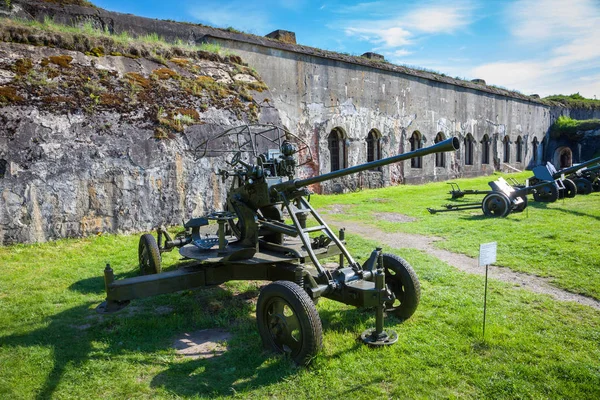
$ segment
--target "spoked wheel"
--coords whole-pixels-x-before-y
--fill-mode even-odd
[[[540,202],[555,202],[558,198],[558,190],[555,183],[553,182],[545,186],[536,189],[533,195],[535,201]]]
[[[524,211],[528,204],[528,200],[527,195],[518,196],[518,198],[520,198],[524,201],[514,206],[512,212],[520,212]]]
[[[574,198],[577,193],[577,186],[573,180],[569,179],[564,179],[562,182],[565,188],[565,189],[560,191],[559,197],[563,198]]]
[[[580,194],[586,195],[591,193],[592,191],[592,184],[588,179],[582,178],[578,178],[574,180],[574,181],[577,187],[577,193]]]
[[[320,318],[313,302],[305,291],[295,283],[290,281],[277,281],[268,285],[261,290],[257,304],[257,322],[259,332],[265,347],[279,353],[284,353],[290,356],[293,361],[300,365],[307,365],[322,347],[322,327]]]
[[[138,251],[139,265],[141,274],[144,275],[156,274],[161,272],[161,258],[159,249],[156,241],[153,235],[148,233],[142,235],[139,242]]]
[[[406,260],[393,254],[383,253],[383,263],[385,274],[385,282],[396,298],[393,302],[389,302],[385,304],[387,312],[390,312],[397,317],[404,319],[408,319],[415,311],[419,303],[420,297],[420,283],[414,270]]]
[[[509,198],[505,195],[501,193],[497,192],[493,192],[486,195],[482,202],[482,210],[485,216],[492,217],[506,217],[510,213],[511,209],[511,202]]]

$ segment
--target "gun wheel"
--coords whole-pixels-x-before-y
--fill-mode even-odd
[[[593,192],[600,192],[600,177],[596,177],[592,183],[592,188]]]
[[[322,347],[322,327],[320,318],[313,302],[305,291],[296,284],[290,281],[277,281],[268,285],[261,290],[257,304],[257,322],[259,332],[265,347],[276,352],[286,354],[295,362],[300,365],[307,365]]]
[[[490,193],[485,196],[482,202],[482,210],[485,216],[492,217],[506,217],[510,213],[511,209],[511,202],[509,198],[505,195],[498,192],[493,192],[495,193]]]
[[[562,182],[565,188],[566,189],[559,191],[562,192],[558,195],[562,198],[571,198],[575,197],[578,191],[577,186],[573,180],[569,179],[564,179]]]
[[[555,183],[553,182],[547,185],[540,188],[535,189],[533,196],[536,202],[555,202],[558,198],[558,190]]]
[[[144,275],[156,274],[161,272],[161,258],[159,249],[156,241],[153,235],[148,233],[142,235],[139,242],[138,251],[139,266],[141,274]]]
[[[385,274],[385,281],[389,289],[391,290],[395,297],[395,301],[385,303],[386,311],[402,319],[407,319],[413,315],[420,301],[420,283],[414,270],[406,260],[393,254],[383,253],[383,263]]]
[[[576,185],[577,189],[577,193],[580,194],[586,195],[591,193],[592,191],[592,184],[588,179],[582,178],[578,178],[573,181]]]

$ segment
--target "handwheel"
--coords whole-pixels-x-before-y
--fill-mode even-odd
[[[533,196],[535,201],[540,202],[555,202],[558,198],[558,190],[554,182],[549,182],[548,185],[535,189]]]
[[[292,360],[300,365],[307,365],[322,347],[322,324],[313,301],[303,289],[295,283],[290,281],[277,281],[268,285],[261,290],[257,304],[257,323],[259,332],[265,347],[272,350],[289,355]]]
[[[507,196],[502,193],[498,192],[494,192],[486,195],[482,202],[482,210],[485,216],[492,217],[506,217],[510,213],[511,209],[511,201]]]
[[[396,298],[393,302],[389,302],[385,304],[387,312],[390,312],[399,318],[406,319],[413,315],[419,303],[420,297],[420,283],[414,270],[406,260],[393,254],[383,253],[383,263],[385,274],[385,282]]]
[[[139,242],[138,251],[139,265],[141,274],[144,275],[156,274],[161,272],[161,257],[157,243],[153,235],[148,233],[142,235]]]
[[[565,188],[565,189],[560,191],[562,195],[562,197],[559,193],[560,198],[572,198],[576,196],[578,189],[577,191],[577,186],[573,180],[569,179],[564,179],[562,182]]]
[[[580,194],[586,195],[591,193],[592,191],[592,184],[588,179],[582,178],[576,178],[574,181],[577,187],[577,193]]]

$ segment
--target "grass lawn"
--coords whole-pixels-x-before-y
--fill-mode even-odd
[[[421,304],[412,318],[404,322],[388,317],[385,325],[399,332],[399,343],[383,349],[371,349],[356,341],[359,333],[375,324],[373,311],[360,310],[324,299],[317,305],[324,327],[324,349],[308,368],[296,368],[286,359],[263,351],[255,324],[255,301],[261,282],[236,282],[205,290],[188,291],[135,301],[119,314],[99,316],[93,310],[103,299],[102,266],[109,260],[119,278],[136,275],[137,236],[106,236],[0,248],[0,264],[4,268],[0,283],[0,399],[59,398],[210,398],[229,397],[258,398],[446,398],[450,397],[495,398],[600,398],[600,312],[585,306],[560,302],[495,281],[490,281],[486,341],[481,340],[483,278],[464,274],[417,250],[393,251],[410,261],[422,282]],[[500,263],[517,269],[555,277],[557,284],[598,297],[598,246],[592,246],[592,235],[599,231],[598,193],[541,207],[532,204],[528,214],[513,215],[501,220],[490,220],[465,212],[429,216],[423,207],[444,203],[446,184],[435,184],[401,187],[337,196],[316,196],[311,200],[321,208],[337,202],[351,205],[349,217],[366,219],[373,212],[397,212],[418,217],[416,222],[400,224],[373,221],[378,227],[443,236],[448,240],[442,246],[475,256],[479,242],[498,240]],[[234,334],[224,355],[206,360],[191,360],[178,355],[171,346],[175,337],[185,332],[221,326]],[[347,237],[352,252],[365,258],[377,244],[350,233]],[[484,188],[486,178],[477,178],[468,186]],[[176,255],[167,253],[165,263],[175,262]]]
[[[429,215],[427,207],[437,208],[441,205],[452,202],[447,192],[451,188],[445,182],[422,185],[399,186],[334,196],[313,196],[310,203],[321,210],[336,204],[348,205],[342,218],[352,219],[372,224],[386,231],[399,231],[441,237],[446,240],[435,243],[439,247],[476,257],[479,250],[479,243],[498,241],[498,264],[519,271],[550,278],[555,285],[573,292],[600,299],[600,252],[598,244],[598,233],[600,229],[600,192],[558,201],[554,203],[538,203],[531,201],[523,213],[511,214],[506,218],[486,218],[480,209]],[[487,183],[498,176],[457,180],[462,189],[490,190]],[[416,218],[415,222],[405,223],[390,222],[380,218],[375,218],[374,213],[400,213]],[[481,201],[484,196],[467,196],[459,201],[466,202]],[[531,171],[508,175],[523,180],[531,175]]]

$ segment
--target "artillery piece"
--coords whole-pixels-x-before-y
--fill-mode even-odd
[[[600,192],[600,164],[590,167],[586,167],[568,175],[567,178],[573,181],[577,185],[578,194],[588,194],[592,192]]]
[[[231,151],[231,143],[238,142],[229,165],[234,169],[218,171],[223,180],[233,178],[224,209],[185,222],[183,231],[173,238],[165,228],[158,228],[157,239],[148,233],[141,236],[138,251],[141,276],[116,281],[110,264],[106,266],[104,273],[107,298],[98,308],[98,312],[115,312],[126,306],[133,299],[215,285],[234,280],[264,280],[273,281],[262,289],[258,298],[256,316],[259,333],[265,347],[289,355],[297,364],[307,364],[320,349],[322,342],[322,327],[315,305],[321,296],[358,307],[376,308],[376,327],[362,333],[361,339],[369,345],[382,346],[396,343],[397,333],[383,328],[384,310],[402,319],[408,319],[416,310],[420,297],[420,284],[414,271],[406,260],[376,248],[361,266],[345,247],[344,229],[337,236],[309,203],[310,185],[428,154],[457,150],[460,142],[454,137],[430,147],[305,179],[294,178],[298,165],[295,156],[310,155],[310,148],[304,141],[284,129],[269,125],[252,125],[231,129],[201,144],[197,150],[200,157]],[[162,272],[161,253],[178,248],[183,260],[176,265],[177,269]],[[211,220],[218,224],[217,234],[207,235],[201,231],[211,227]],[[337,264],[333,269],[321,261],[328,258],[336,260]]]
[[[537,166],[533,168],[534,176],[529,179],[529,185],[536,185],[544,182],[553,183],[542,187],[534,192],[534,200],[542,202],[553,202],[562,197],[572,198],[577,194],[589,194],[592,190],[592,182],[583,177],[578,177],[573,175],[578,171],[595,164],[600,163],[600,157],[598,157],[579,164],[563,169],[557,171],[553,164],[549,162],[544,165]]]

